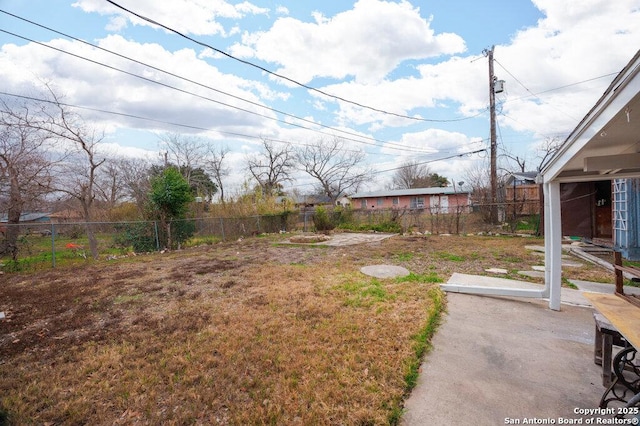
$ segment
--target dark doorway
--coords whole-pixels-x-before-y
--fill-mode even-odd
[[[611,239],[612,237],[612,201],[611,203],[612,194],[611,181],[599,181],[595,183],[595,213],[594,238]]]

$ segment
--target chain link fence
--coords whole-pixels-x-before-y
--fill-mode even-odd
[[[171,248],[180,248],[223,241],[232,241],[241,238],[263,234],[290,232],[311,232],[315,230],[313,218],[315,210],[307,209],[296,212],[242,217],[203,217],[171,222],[168,226],[159,221],[105,222],[23,223],[16,225],[0,224],[0,272],[45,269],[61,264],[79,263],[93,258],[89,235],[95,235],[97,257],[101,259],[111,259],[167,249],[167,228],[171,230],[173,244]],[[392,224],[401,232],[439,234],[455,234],[472,233],[495,229],[496,225],[487,225],[483,207],[450,208],[446,213],[439,209],[367,210],[349,210],[347,220],[352,229],[376,229],[376,225]],[[539,219],[537,215],[522,215],[505,203],[499,209],[505,222],[501,224],[501,229],[508,232],[517,232],[522,224],[533,234],[537,230]]]

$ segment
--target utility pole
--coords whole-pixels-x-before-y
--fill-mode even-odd
[[[493,56],[495,46],[492,46],[490,50],[485,49],[483,53],[488,57],[489,69],[489,78],[490,122],[490,177],[491,193],[490,220],[492,224],[497,223],[498,214],[497,201],[497,147],[496,124],[495,91],[495,86],[496,78],[494,75],[494,61]]]

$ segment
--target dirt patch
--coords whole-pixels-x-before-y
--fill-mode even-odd
[[[0,308],[8,317],[0,322],[0,411],[7,411],[15,423],[90,424],[263,424],[384,424],[397,412],[406,388],[403,378],[415,352],[413,338],[425,326],[431,303],[430,292],[435,284],[420,282],[419,277],[436,275],[446,280],[452,272],[484,274],[484,268],[495,267],[515,271],[540,259],[524,248],[532,239],[473,237],[395,237],[374,243],[340,247],[286,245],[286,235],[206,246],[177,252],[151,255],[120,263],[89,263],[83,268],[52,270],[29,274],[7,274],[0,276]],[[414,283],[369,278],[358,272],[362,266],[381,263],[405,267],[419,278]],[[598,281],[611,280],[611,273],[589,266],[568,273]]]

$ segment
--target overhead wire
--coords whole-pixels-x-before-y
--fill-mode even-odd
[[[132,114],[73,104],[64,102],[41,98],[0,91],[0,95],[8,96],[32,101],[59,105],[68,107],[78,109],[140,120],[149,121],[172,126],[204,131],[210,131],[225,135],[242,138],[263,140],[264,139],[275,142],[303,146],[315,146],[317,145],[296,141],[295,142],[274,138],[261,136],[251,135],[243,133],[224,131],[217,129],[161,120],[153,118]],[[416,157],[449,152],[452,150],[438,150],[434,152],[425,152],[421,151]],[[397,154],[380,152],[375,154],[377,155],[397,157]],[[483,142],[485,140],[479,140],[468,143],[471,145]],[[359,152],[358,150],[344,149],[348,152]]]
[[[262,108],[267,109],[273,112],[305,122],[332,130],[354,136],[379,142],[388,143],[388,142],[376,140],[376,139],[360,135],[340,129],[318,123],[314,121],[264,105],[221,90],[155,66],[99,46],[68,34],[51,28],[28,19],[19,16],[0,9],[0,12],[4,13],[15,18],[63,36],[108,53],[149,68],[213,91],[250,104]]]
[[[315,146],[315,145],[299,142],[294,142],[268,137],[251,135],[235,132],[222,131],[222,130],[191,125],[167,121],[126,113],[79,105],[46,99],[0,91],[0,95],[8,96],[43,103],[55,104],[72,108],[96,112],[147,121],[195,130],[216,132],[220,134],[242,138],[253,139],[267,139],[274,142],[305,146]],[[378,153],[375,155],[390,155],[397,156],[397,154],[392,154]],[[346,151],[353,152],[359,152],[356,150],[352,150],[346,149]]]
[[[486,152],[487,148],[475,150],[474,151],[466,152],[448,156],[430,160],[422,162],[415,163],[415,165],[423,165],[454,158],[462,157],[482,152]],[[376,173],[382,173],[399,170],[403,168],[403,166],[373,172]]]
[[[539,95],[575,86],[597,80],[613,76],[618,75],[618,72],[606,74],[577,82],[564,85],[534,93],[516,98],[508,99],[503,102],[508,103],[528,98],[532,96],[538,98],[538,94]]]
[[[13,36],[39,45],[104,67],[130,76],[186,94],[244,112],[278,122],[286,125],[303,129],[333,137],[336,135],[315,129],[273,117],[233,105],[214,99],[149,78],[82,56],[29,38],[0,28],[0,31]],[[391,142],[359,135],[358,134],[307,120],[305,120],[323,128],[361,138],[363,139],[356,139],[342,136],[343,139],[358,143],[379,147],[381,143],[387,148],[405,151],[418,152],[425,152],[422,150],[418,150]],[[378,143],[368,142],[365,140],[370,140]]]
[[[549,103],[544,101],[536,95],[516,77],[503,65],[496,59],[494,57],[494,62],[496,63],[519,84],[529,93],[537,99],[537,100],[546,104],[557,111],[560,112],[573,120],[578,121],[577,119],[566,112],[560,109]]]
[[[473,118],[472,116],[453,119],[430,119],[400,114],[369,106],[332,94],[300,82],[296,80],[270,70],[264,67],[249,61],[241,59],[222,50],[187,35],[177,30],[143,15],[133,11],[111,0],[105,0],[115,7],[135,16],[140,19],[164,29],[203,47],[210,49],[224,56],[243,64],[260,70],[261,71],[289,82],[295,85],[331,98],[366,109],[380,113],[410,120],[426,122],[439,122],[439,123],[463,121]]]

